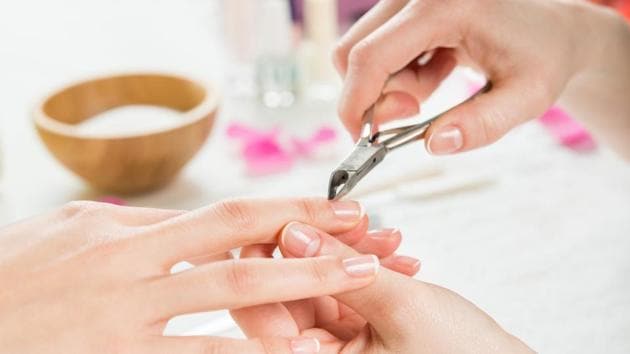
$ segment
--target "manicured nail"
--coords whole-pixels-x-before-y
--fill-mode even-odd
[[[399,236],[397,237],[401,237],[401,234],[399,230],[394,228],[395,229],[388,229],[371,230],[367,232],[367,236],[374,239],[384,239]]]
[[[290,344],[292,353],[297,354],[312,354],[319,353],[320,349],[320,342],[316,338],[302,337],[291,339]]]
[[[318,251],[320,247],[321,241],[320,237],[315,229],[307,225],[296,222],[292,222],[285,227],[282,237],[285,246],[289,252],[296,256],[309,257],[314,256]]]
[[[421,265],[421,261],[419,259],[407,256],[397,255],[396,254],[394,261],[399,264],[404,266],[405,267],[415,270],[419,270]]]
[[[443,127],[432,133],[427,142],[427,146],[430,153],[436,155],[443,155],[453,153],[462,148],[463,144],[463,135],[461,131],[458,127],[451,125]]]
[[[346,272],[350,275],[354,277],[363,277],[376,275],[378,271],[380,264],[379,259],[374,255],[365,255],[362,256],[350,258],[343,260],[343,265]]]
[[[364,215],[364,211],[362,207],[358,202],[352,201],[336,201],[331,203],[331,206],[336,217],[343,221],[348,222],[358,222]]]

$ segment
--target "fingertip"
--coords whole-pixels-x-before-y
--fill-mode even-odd
[[[319,253],[322,242],[321,237],[319,234],[320,231],[309,225],[298,222],[290,222],[282,229],[279,244],[282,254],[286,253],[295,257],[312,257]]]
[[[400,232],[396,229],[382,229],[380,230],[372,230],[368,232],[365,232],[364,236],[356,243],[352,245],[352,248],[359,253],[368,254],[374,254],[381,258],[391,256],[400,245],[402,238]]]
[[[368,255],[362,255],[354,257],[343,259],[342,263],[346,273],[352,277],[364,278],[369,277],[374,277],[378,274],[380,267],[380,259],[375,255],[372,254]]]
[[[338,240],[344,243],[344,244],[352,246],[364,238],[367,234],[369,226],[369,219],[367,215],[365,215],[356,227],[352,230],[335,235],[334,236]]]
[[[368,231],[368,236],[376,240],[386,241],[390,248],[395,249],[399,247],[402,241],[402,234],[399,229],[395,228],[390,229],[372,230]]]
[[[416,274],[420,271],[421,267],[421,262],[419,259],[412,257],[400,255],[395,255],[393,260],[400,272],[408,275],[412,276]]]
[[[386,238],[398,242],[400,242],[402,238],[402,234],[398,228],[386,228],[384,229],[379,229],[371,230],[367,232],[367,235],[372,238],[379,239]]]
[[[450,124],[445,126],[439,127],[430,132],[425,144],[427,151],[433,155],[446,155],[458,152],[464,147],[464,135],[460,127],[454,124]]]

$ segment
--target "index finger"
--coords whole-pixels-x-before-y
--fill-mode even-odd
[[[166,269],[184,259],[188,259],[203,255],[210,255],[253,244],[275,243],[275,239],[284,225],[292,221],[298,221],[315,226],[330,233],[341,233],[352,229],[358,225],[365,214],[360,204],[354,201],[336,201],[332,202],[322,198],[294,198],[292,199],[256,199],[228,200],[169,219],[157,224],[145,227],[138,239],[138,245],[160,262]]]
[[[350,51],[348,58],[348,66],[338,113],[343,123],[350,133],[356,136],[360,130],[360,124],[362,117],[367,109],[378,100],[389,77],[405,67],[422,53],[441,46],[452,46],[457,40],[457,34],[449,27],[444,25],[444,19],[439,6],[434,6],[435,2],[411,2],[380,27],[357,43]]]
[[[375,5],[350,28],[342,37],[337,44],[334,55],[334,63],[339,74],[343,77],[346,73],[348,61],[348,55],[352,47],[358,42],[384,23],[404,7],[408,2],[408,0],[391,0],[389,1],[380,1]]]

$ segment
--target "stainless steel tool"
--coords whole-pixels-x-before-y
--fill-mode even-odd
[[[375,132],[375,126],[373,120],[374,104],[367,110],[363,117],[361,135],[350,155],[332,172],[329,183],[328,200],[337,200],[349,193],[370,171],[382,161],[389,152],[414,141],[423,139],[430,124],[451,110],[483,93],[488,92],[491,88],[489,81],[484,87],[465,101],[434,117],[421,123]]]

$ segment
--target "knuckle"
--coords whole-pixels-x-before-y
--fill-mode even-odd
[[[96,253],[101,256],[109,256],[102,259],[107,262],[112,262],[119,256],[123,256],[129,252],[132,248],[132,244],[129,239],[118,234],[104,234],[89,240],[90,246],[90,252],[87,254]]]
[[[224,354],[232,352],[221,342],[219,341],[200,341],[200,348],[199,353],[204,354]]]
[[[535,77],[529,84],[527,94],[531,97],[534,105],[547,108],[553,104],[555,100],[557,95],[557,91],[553,85],[549,83],[549,77],[553,77],[551,73],[549,75],[545,75],[540,77]],[[530,118],[535,118],[533,117],[527,117]]]
[[[231,260],[229,263],[226,274],[226,283],[230,292],[236,295],[242,295],[250,293],[260,285],[260,280],[255,269],[238,260]]]
[[[341,40],[340,42],[336,43],[332,53],[332,58],[335,65],[338,71],[343,72],[346,70],[349,51],[349,46]]]
[[[479,123],[480,145],[485,145],[494,142],[504,135],[510,125],[509,118],[501,109],[493,107],[489,107],[485,114],[482,118]]]
[[[315,258],[310,258],[306,264],[307,272],[311,278],[317,283],[325,284],[330,280],[330,276],[328,271],[329,267],[329,263],[325,259]]]
[[[302,198],[295,201],[295,203],[299,213],[303,216],[306,223],[314,223],[324,215],[328,215],[323,208],[320,201],[313,198]]]
[[[372,57],[372,43],[368,39],[364,39],[356,44],[350,51],[348,55],[348,66],[358,68],[368,65]]]
[[[259,353],[272,354],[279,352],[274,348],[274,344],[271,339],[272,338],[256,338],[252,340],[252,344],[254,344],[257,348]]]
[[[214,212],[225,225],[235,230],[247,230],[255,227],[257,223],[257,218],[256,214],[252,209],[247,201],[235,199],[220,202],[214,205]]]
[[[71,201],[62,206],[59,211],[63,219],[69,219],[77,217],[81,217],[90,216],[94,214],[99,213],[107,208],[101,203],[89,201]]]

